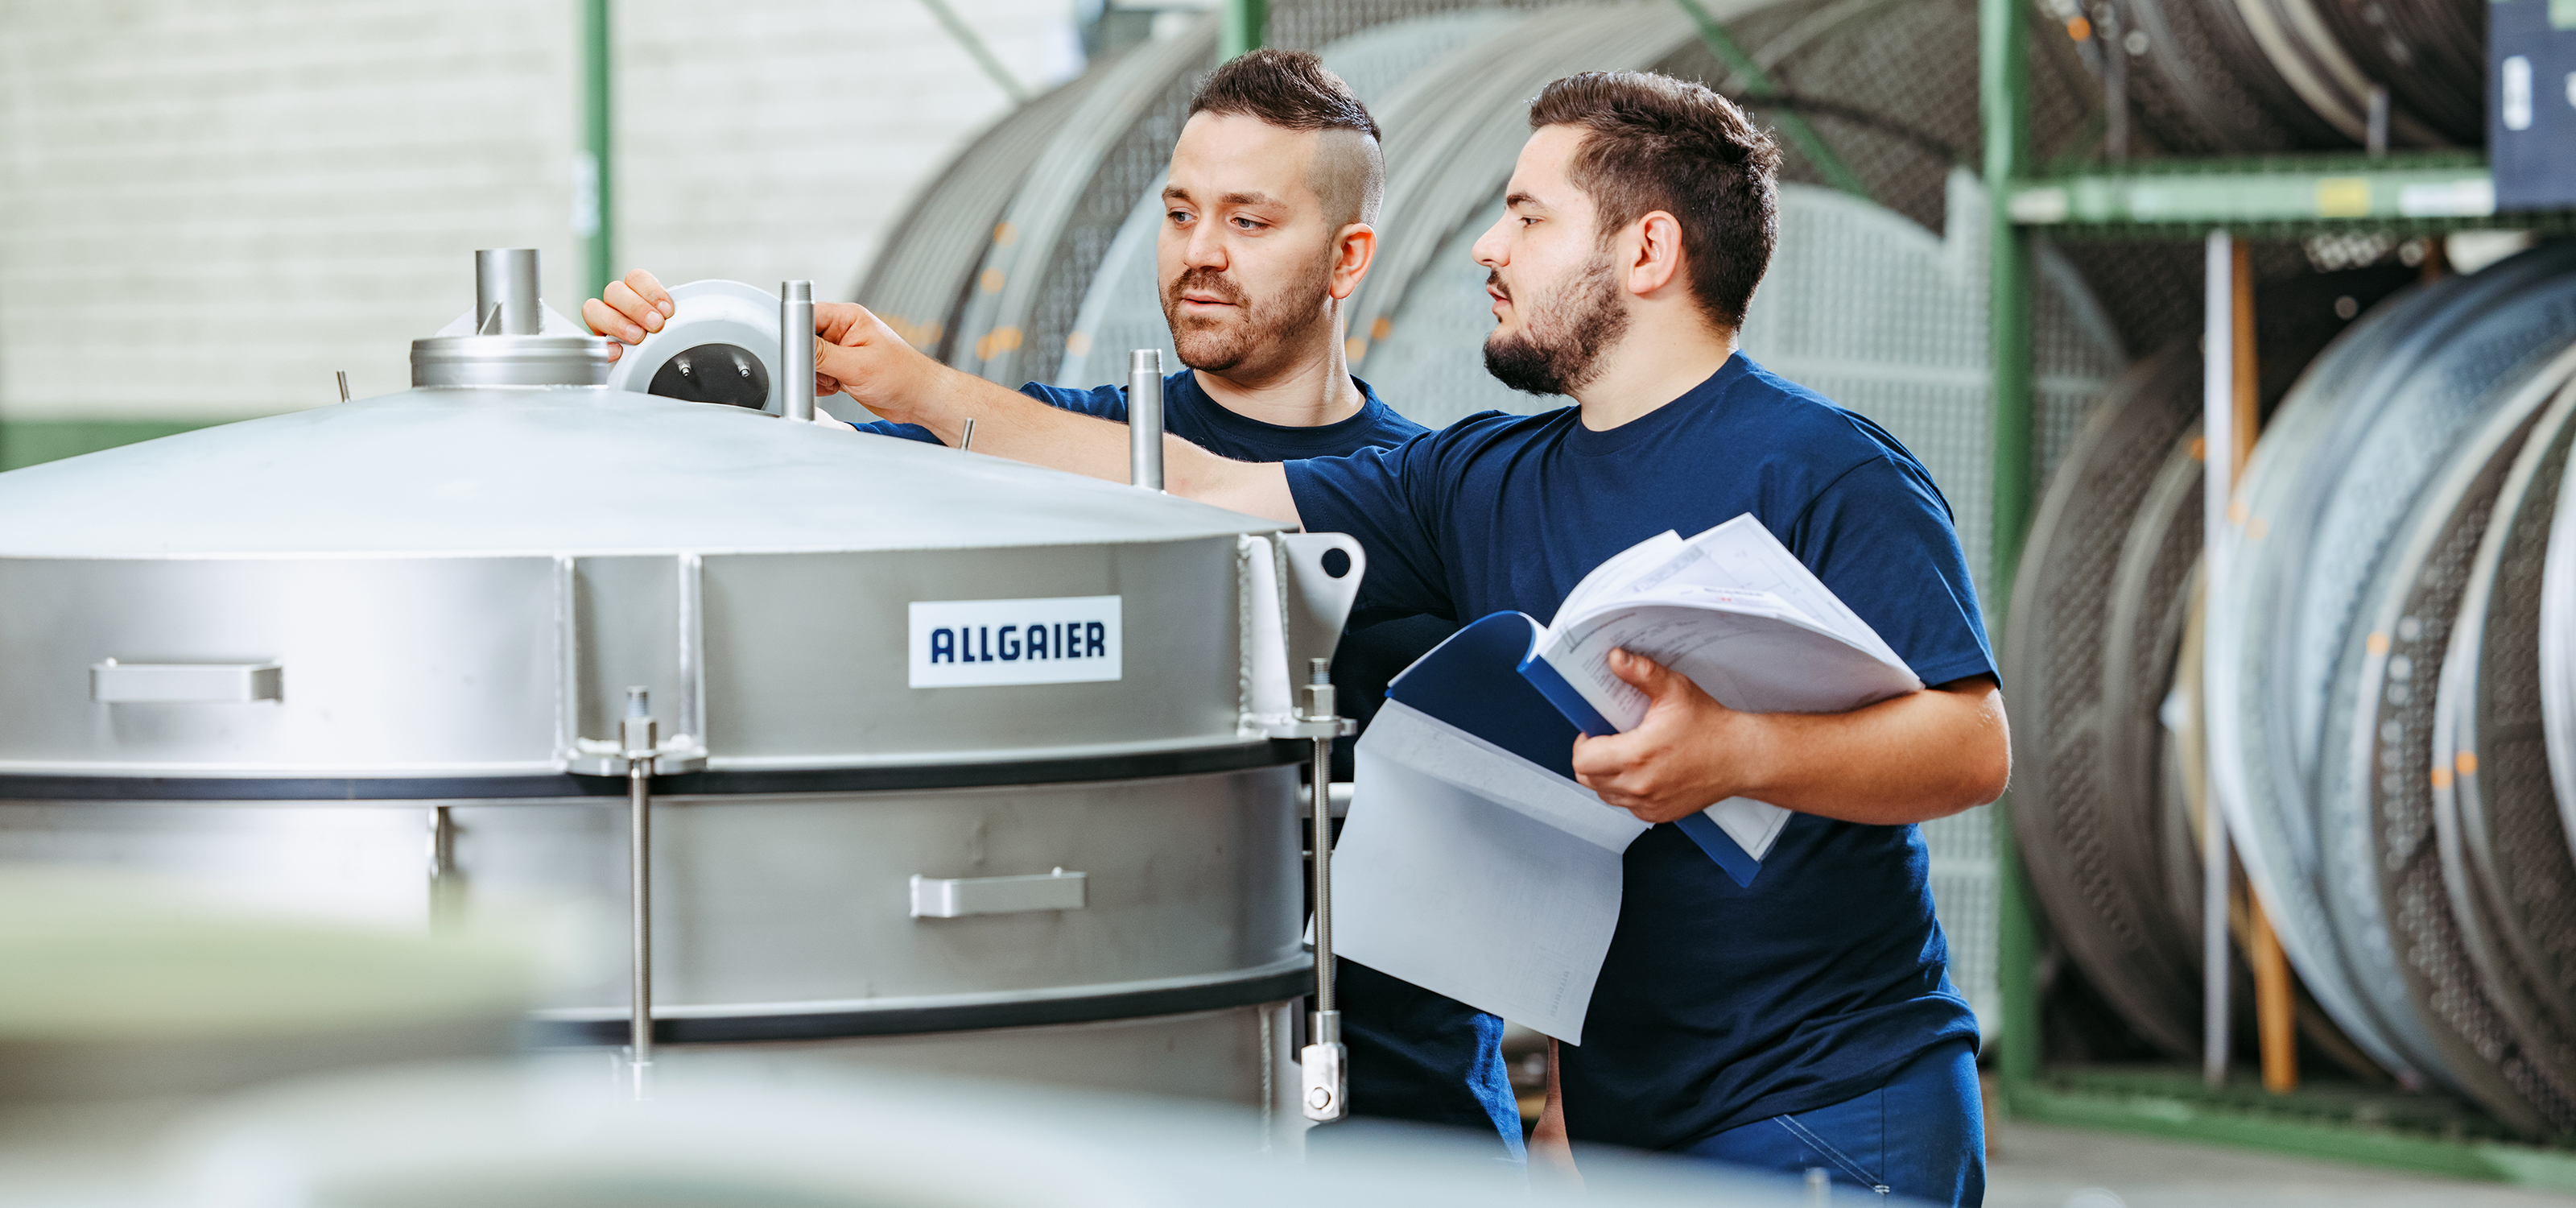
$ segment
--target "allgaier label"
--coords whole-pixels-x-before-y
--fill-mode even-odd
[[[913,601],[909,606],[909,687],[917,688],[1112,681],[1121,679],[1121,596],[1106,596],[964,601]]]

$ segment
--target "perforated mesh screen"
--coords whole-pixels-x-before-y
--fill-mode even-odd
[[[2468,663],[2443,681],[2444,711],[2456,715],[2456,743],[2436,743],[2436,765],[2454,769],[2455,791],[2436,795],[2437,810],[2455,810],[2442,854],[2454,909],[2493,1002],[2521,1041],[2521,1051],[2556,1084],[2576,1080],[2576,869],[2549,777],[2539,689],[2541,577],[2552,519],[2576,426],[2569,423],[2574,397],[2552,407],[2539,424],[2507,484],[2481,558],[2492,575],[2485,583],[2477,627],[2450,654]]]
[[[2159,825],[2151,794],[2137,794],[2115,779],[2113,752],[2137,720],[2132,701],[2111,699],[2113,658],[2134,643],[2157,649],[2161,635],[2112,634],[2113,624],[2161,626],[2171,598],[2147,602],[2146,616],[2123,614],[2115,594],[2139,513],[2167,471],[2171,452],[2197,418],[2199,371],[2195,351],[2184,345],[2132,370],[2089,423],[2042,503],[2014,600],[2006,688],[2018,716],[2032,719],[2015,727],[2015,824],[2029,873],[2053,926],[2097,990],[2151,1042],[2180,1056],[2193,1050],[2190,953],[2163,929]],[[2142,557],[2153,567],[2167,533],[2148,525]]]
[[[2576,1097],[2522,1053],[2522,1037],[2496,1006],[2461,934],[2435,837],[2431,728],[2451,624],[2518,438],[2497,445],[2480,473],[2429,498],[2424,519],[2439,525],[2411,572],[2391,577],[2404,584],[2404,602],[2388,630],[2378,675],[2363,677],[2376,706],[2357,720],[2371,740],[2361,804],[2366,809],[2344,863],[2355,875],[2329,878],[2329,884],[2373,888],[2385,921],[2346,937],[2348,949],[2372,944],[2396,959],[2403,988],[2424,1015],[2418,1021],[2426,1062],[2501,1117],[2518,1123],[2536,1117],[2554,1131],[2576,1126]],[[2529,416],[2516,432],[2528,432]]]
[[[1030,165],[1098,76],[1088,73],[1014,111],[979,138],[914,201],[853,293],[853,299],[871,308],[911,344],[947,361],[964,298],[992,241],[995,224]]]

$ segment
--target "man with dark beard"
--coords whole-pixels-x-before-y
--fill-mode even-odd
[[[1263,49],[1230,61],[1200,82],[1170,161],[1157,252],[1163,306],[1183,368],[1164,379],[1166,432],[1230,458],[1268,463],[1398,445],[1426,430],[1396,413],[1348,371],[1343,303],[1363,280],[1376,250],[1375,220],[1385,177],[1376,124],[1346,85],[1311,54]],[[1474,1129],[1496,1139],[1515,1161],[1522,1153],[1519,1111],[1500,1057],[1501,1020],[1347,960],[1337,967],[1353,1115]],[[1352,628],[1337,653],[1333,675],[1345,688],[1345,711],[1366,723],[1382,699],[1386,680],[1455,629],[1440,615],[1386,615]],[[933,386],[956,417],[998,415],[1036,399],[1105,431],[1128,417],[1124,386],[1077,390],[1028,383],[1016,392],[950,369]],[[583,306],[591,329],[634,344],[674,313],[669,297],[652,275],[638,270]],[[817,328],[826,342],[884,329],[860,305],[817,303]],[[932,442],[958,440],[960,429],[879,421],[852,425],[862,432]],[[817,396],[840,392],[843,384],[818,371]],[[978,427],[976,450],[991,452],[994,429]],[[1336,762],[1348,767],[1347,739]]]
[[[1645,720],[1626,733],[1574,741],[1572,768],[1604,801],[1655,825],[1626,850],[1621,912],[1589,1006],[1583,1045],[1563,1048],[1544,1134],[1662,1150],[1852,1184],[1945,1205],[1979,1202],[1984,1174],[1973,1015],[1952,982],[1928,887],[1928,853],[1915,825],[1995,799],[2010,773],[2005,714],[1972,583],[1948,507],[1921,464],[1884,430],[1744,358],[1735,337],[1776,242],[1776,146],[1733,105],[1704,86],[1638,73],[1593,73],[1554,81],[1532,102],[1530,135],[1508,186],[1506,215],[1477,242],[1498,323],[1486,346],[1489,369],[1518,389],[1572,395],[1580,405],[1534,416],[1480,415],[1390,449],[1268,466],[1230,461],[1176,440],[1167,445],[1167,481],[1191,498],[1360,538],[1370,556],[1360,615],[1436,611],[1464,619],[1510,609],[1548,617],[1587,572],[1643,539],[1752,515],[1885,639],[1928,688],[1839,715],[1735,713],[1650,660],[1618,652],[1611,668],[1651,700]],[[942,429],[956,422],[923,365],[879,326],[854,328],[818,359],[863,402]],[[1124,432],[1024,404],[993,420],[996,453],[1108,477],[1124,470]],[[1670,822],[1735,795],[1792,810],[1751,885],[1738,885]]]

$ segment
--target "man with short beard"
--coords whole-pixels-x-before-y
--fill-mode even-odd
[[[1583,1045],[1562,1048],[1540,1137],[1619,1143],[1856,1185],[1940,1204],[1978,1203],[1984,1175],[1974,1016],[1950,979],[1917,824],[1995,799],[2010,773],[2005,710],[1951,511],[1921,464],[1883,429],[1744,358],[1735,337],[1776,242],[1776,145],[1709,88],[1647,73],[1591,73],[1552,82],[1532,104],[1532,131],[1508,187],[1506,215],[1477,242],[1498,324],[1485,346],[1490,370],[1518,389],[1572,395],[1579,406],[1532,416],[1480,415],[1385,451],[1258,466],[1168,441],[1167,480],[1178,494],[1361,539],[1370,558],[1357,616],[1433,611],[1464,619],[1510,609],[1548,617],[1589,570],[1667,529],[1689,534],[1750,513],[1882,636],[1928,688],[1841,715],[1735,713],[1651,660],[1614,652],[1611,669],[1650,698],[1646,719],[1628,733],[1574,740],[1573,769],[1604,801],[1655,825],[1625,852],[1621,912],[1589,1006]],[[864,402],[934,426],[952,423],[929,366],[878,326],[855,327],[819,360]],[[994,419],[995,453],[1113,478],[1124,469],[1125,434],[1117,428],[1022,405]],[[1735,795],[1793,811],[1750,886],[1728,876],[1670,822]]]
[[[1157,252],[1162,303],[1182,368],[1164,380],[1166,432],[1240,461],[1278,461],[1392,446],[1426,430],[1396,413],[1349,373],[1343,304],[1364,278],[1377,246],[1374,222],[1385,176],[1377,126],[1345,84],[1311,54],[1262,49],[1228,62],[1200,82],[1170,161]],[[653,274],[637,269],[584,304],[582,315],[593,331],[631,344],[660,329],[675,305]],[[1019,393],[1071,412],[1125,423],[1125,385],[1079,390],[1030,382]],[[817,333],[836,341],[869,313],[854,303],[816,303]],[[925,425],[879,421],[851,425],[860,431],[933,443],[944,439]],[[961,406],[1007,392],[960,376]],[[841,393],[841,384],[818,372],[817,395]]]
[[[1384,172],[1377,125],[1344,83],[1311,54],[1263,49],[1230,61],[1200,82],[1170,162],[1157,250],[1162,302],[1183,368],[1164,379],[1166,432],[1230,458],[1274,463],[1393,446],[1422,433],[1348,373],[1344,304],[1373,259]],[[1500,1019],[1346,960],[1336,977],[1349,1059],[1349,1102],[1353,1115],[1472,1129],[1494,1138],[1515,1161],[1522,1153],[1519,1110],[1500,1056]],[[1351,628],[1335,658],[1334,678],[1345,686],[1345,711],[1366,723],[1382,699],[1386,680],[1455,629],[1441,616],[1389,614]],[[1128,406],[1124,385],[1078,390],[1028,383],[1017,392],[947,369],[932,382],[952,419],[998,416],[1037,400],[1095,427],[1122,432]],[[582,308],[591,330],[635,344],[674,312],[669,296],[651,274],[638,270]],[[867,331],[901,344],[860,305],[817,303],[817,329],[826,342]],[[923,425],[880,421],[851,425],[863,432],[936,443],[960,439],[962,423]],[[817,396],[841,392],[844,385],[818,370]],[[976,449],[991,452],[997,428],[978,426]],[[1348,766],[1347,739],[1336,761]]]

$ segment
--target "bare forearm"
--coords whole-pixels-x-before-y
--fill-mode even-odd
[[[1645,658],[1613,650],[1610,670],[1648,696],[1650,707],[1641,723],[1623,734],[1577,737],[1572,755],[1577,778],[1609,804],[1654,824],[1672,821],[1731,797],[1748,797],[1802,812],[1864,824],[1898,825],[1938,818],[1997,798],[2009,777],[2010,753],[2001,694],[1989,675],[1958,680],[1854,711],[1828,715],[1738,713],[1719,704],[1686,677]]]
[[[1744,748],[1744,787],[1739,794],[1798,811],[1859,823],[1890,825],[1924,821],[1952,814],[1999,797],[2008,778],[2010,761],[2007,722],[1998,688],[1981,676],[1926,690],[1840,715],[1736,715]]]
[[[953,449],[963,442],[965,421],[975,420],[973,451],[1115,481],[1130,479],[1127,427],[1057,408],[982,378],[943,367],[924,386],[903,419],[928,429]]]
[[[1115,481],[1131,481],[1132,438],[1129,426],[1060,409],[990,382],[951,370],[966,385],[947,396],[942,405],[924,410],[932,422],[924,424],[954,448],[962,438],[965,417],[977,419],[973,450]],[[1279,465],[1238,462],[1217,456],[1183,439],[1165,436],[1166,489],[1173,494],[1294,524],[1300,520]]]
[[[940,364],[910,348],[864,308],[844,304],[818,311],[817,381],[831,381],[879,416],[925,427],[953,448],[963,442],[966,420],[975,420],[973,451],[1115,481],[1130,479],[1130,431],[1127,426],[1056,408],[1029,396]],[[1226,508],[1296,524],[1300,521],[1280,466],[1224,460],[1184,440],[1165,437],[1166,488],[1174,493]]]

